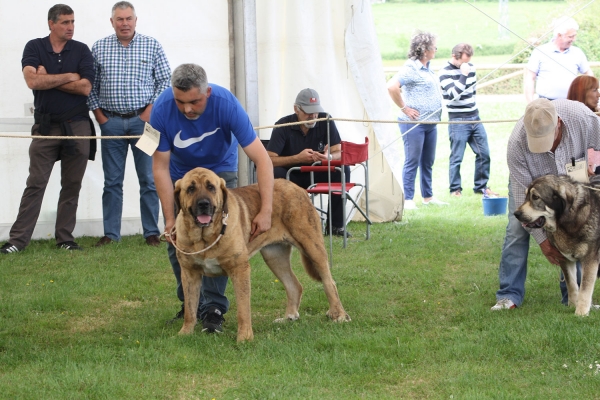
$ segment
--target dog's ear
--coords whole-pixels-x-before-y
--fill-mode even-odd
[[[180,179],[175,182],[174,193],[174,197],[176,208],[176,214],[181,209],[180,202],[181,182],[182,180]]]
[[[556,219],[559,219],[568,207],[568,198],[566,198],[567,194],[565,193],[561,193],[553,189],[551,202],[547,206],[554,210]]]
[[[222,206],[224,213],[228,213],[227,201],[228,195],[228,190],[226,186],[226,183],[224,179],[220,178],[220,187],[223,199],[222,200]]]

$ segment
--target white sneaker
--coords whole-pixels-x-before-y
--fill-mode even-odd
[[[445,205],[449,205],[449,203],[445,202],[439,200],[434,197],[433,197],[428,201],[423,201],[422,204],[425,205],[430,205],[430,204],[434,205],[438,205],[442,206]]]
[[[504,298],[504,299],[497,300],[499,301],[492,307],[491,306],[491,310],[494,311],[505,309],[513,309],[517,307],[510,299]]]
[[[414,200],[405,200],[404,203],[404,210],[417,210],[418,208],[415,203]]]

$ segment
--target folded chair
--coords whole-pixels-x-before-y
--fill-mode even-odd
[[[303,173],[311,173],[311,186],[306,190],[314,198],[315,195],[334,195],[342,196],[343,220],[344,235],[343,240],[343,247],[345,248],[347,244],[347,224],[349,221],[349,215],[346,205],[348,199],[351,202],[353,207],[363,216],[366,221],[366,239],[370,239],[370,226],[372,222],[369,217],[369,204],[368,197],[369,193],[368,166],[368,146],[369,142],[368,137],[365,137],[365,142],[360,144],[344,141],[341,142],[341,159],[337,160],[320,163],[316,163],[311,166],[294,167],[289,169],[287,175],[288,180],[291,172],[296,171]],[[330,182],[314,183],[314,172],[340,171],[341,177],[341,182]],[[355,182],[346,182],[344,166],[355,166],[353,174],[358,170],[362,170],[364,174],[364,184]],[[353,187],[358,187],[361,189],[356,196],[356,200],[348,193]],[[328,218],[327,207],[324,208],[321,200],[321,206],[316,209]],[[365,205],[364,209],[359,205],[360,199],[363,193],[365,194]]]

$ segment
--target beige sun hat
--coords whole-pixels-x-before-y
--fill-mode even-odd
[[[527,135],[528,148],[533,153],[544,153],[550,151],[554,143],[556,127],[558,122],[558,118],[554,104],[550,100],[543,98],[539,98],[529,103],[526,108],[524,118],[524,124]]]

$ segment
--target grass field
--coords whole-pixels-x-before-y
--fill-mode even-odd
[[[546,27],[554,18],[563,15],[568,6],[566,1],[525,2],[527,1],[509,2],[509,28],[517,35],[511,34],[505,38],[500,38],[497,23],[493,20],[500,21],[498,2],[456,2],[417,3],[407,2],[374,4],[372,8],[379,44],[383,58],[389,60],[405,60],[411,35],[417,29],[431,32],[438,35],[438,59],[450,57],[451,48],[459,42],[468,42],[474,46],[476,58],[485,55],[511,54],[515,44],[521,41],[516,35],[527,40],[532,34],[545,32]],[[484,62],[478,59],[479,63]]]
[[[227,291],[231,304],[222,335],[203,335],[198,328],[189,338],[176,335],[182,323],[166,324],[179,308],[174,279],[164,248],[147,247],[140,236],[124,237],[121,243],[94,249],[95,237],[78,238],[85,251],[71,253],[56,250],[53,241],[34,241],[24,252],[0,257],[0,399],[454,399],[534,399],[597,398],[600,381],[600,311],[585,318],[574,317],[574,309],[561,306],[557,268],[548,264],[535,244],[530,252],[525,302],[516,310],[491,313],[498,284],[497,272],[507,216],[483,217],[481,198],[471,192],[474,156],[467,148],[462,170],[464,195],[460,200],[448,195],[448,166],[449,146],[446,125],[439,125],[437,154],[433,180],[436,197],[451,203],[446,207],[423,207],[407,212],[401,221],[373,225],[371,241],[363,241],[364,223],[352,223],[350,229],[355,236],[344,250],[339,239],[334,240],[332,267],[342,302],[353,321],[342,324],[331,323],[325,316],[327,301],[320,285],[306,277],[295,251],[292,263],[304,290],[300,321],[278,324],[271,322],[285,313],[285,291],[258,256],[252,259],[252,313],[255,341],[236,344],[236,304],[230,284]],[[486,123],[492,158],[490,186],[502,194],[507,194],[508,172],[505,160],[506,144],[514,123]],[[519,119],[525,107],[523,97],[478,97],[482,120]],[[410,17],[395,23],[408,24],[425,13],[414,9]],[[510,3],[511,13],[522,3]],[[543,2],[545,11],[556,4]],[[468,21],[482,18],[464,14]],[[496,7],[493,2],[476,5]],[[543,11],[528,10],[536,16]]]
[[[285,292],[258,256],[252,260],[252,311],[255,339],[252,343],[236,344],[235,302],[230,284],[227,294],[233,302],[221,335],[205,335],[198,330],[189,338],[176,335],[182,324],[165,324],[179,308],[175,287],[165,248],[148,248],[140,236],[125,237],[120,244],[94,249],[97,238],[85,237],[78,240],[86,249],[82,252],[57,251],[52,241],[34,241],[24,252],[0,257],[0,399],[503,399],[531,399],[597,398],[600,381],[600,312],[585,318],[574,317],[574,310],[560,305],[557,268],[548,264],[534,244],[530,255],[526,302],[518,310],[490,313],[498,286],[497,269],[507,216],[483,217],[480,198],[466,190],[462,199],[449,199],[447,173],[448,146],[446,128],[440,125],[434,182],[436,195],[452,203],[446,207],[424,207],[406,214],[402,221],[374,225],[369,242],[360,237],[365,225],[353,222],[350,229],[356,236],[344,250],[339,239],[334,240],[332,271],[343,303],[353,321],[334,325],[326,319],[327,302],[321,286],[307,277],[300,266],[297,252],[293,256],[294,268],[305,289],[298,322],[279,324],[271,322],[285,312]],[[487,124],[493,162],[490,186],[506,194],[505,144],[513,124]],[[517,118],[523,111],[522,101],[481,99],[480,108],[484,119]],[[468,188],[472,181],[473,155],[468,149],[463,168],[464,187]]]

